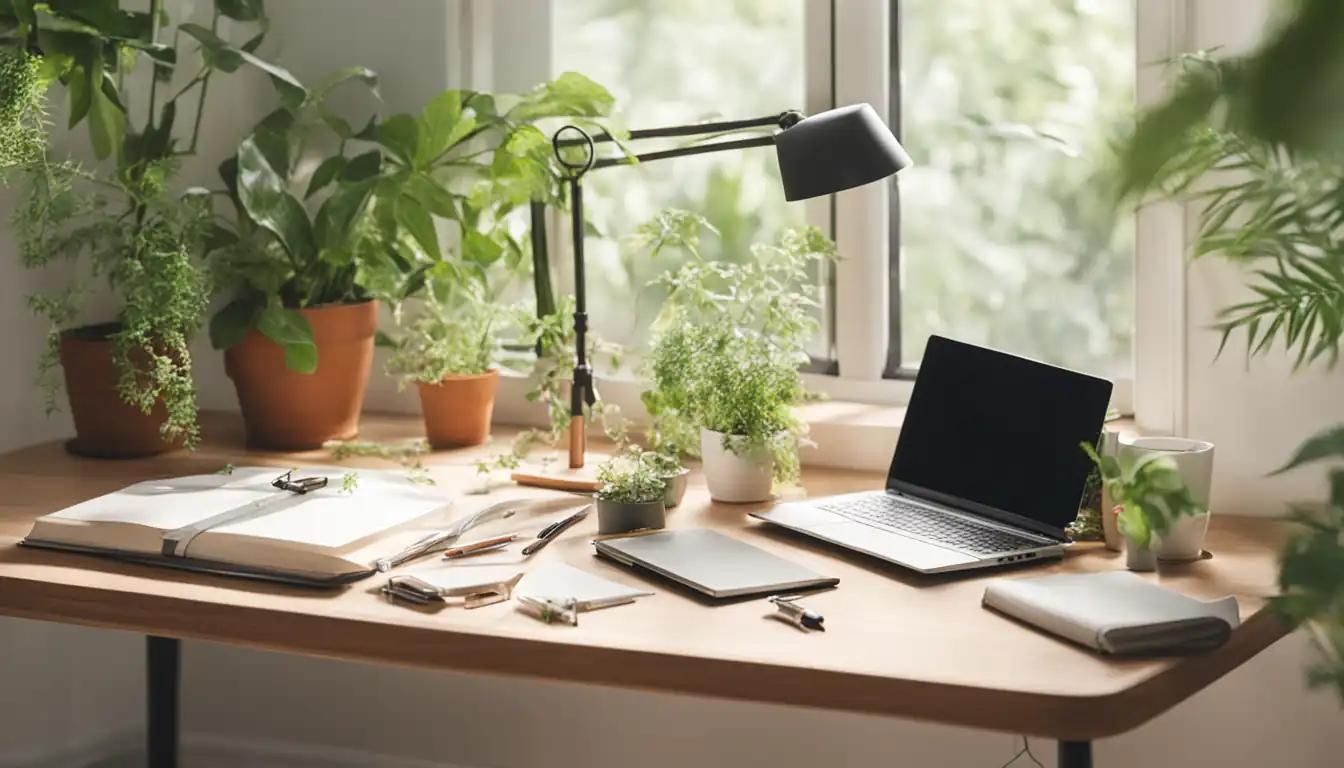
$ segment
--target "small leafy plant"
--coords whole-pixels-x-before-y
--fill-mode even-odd
[[[621,503],[649,503],[663,500],[665,491],[664,475],[650,462],[643,461],[638,452],[624,452],[598,467],[597,478],[601,485],[597,496],[599,500]]]
[[[1151,548],[1153,536],[1167,533],[1175,521],[1183,516],[1197,516],[1208,511],[1194,500],[1174,463],[1167,457],[1153,452],[1134,458],[1124,454],[1120,458],[1099,456],[1091,444],[1082,443],[1081,447],[1099,469],[1111,504],[1123,507],[1117,522],[1120,532],[1141,548]]]
[[[429,468],[424,465],[423,458],[430,450],[428,443],[423,440],[416,440],[405,443],[389,444],[366,441],[331,442],[326,446],[336,461],[344,461],[351,458],[374,458],[396,462],[406,470],[408,480],[413,483],[428,485],[437,485],[429,473]]]
[[[436,385],[448,376],[483,375],[500,363],[503,351],[501,340],[518,321],[519,311],[493,301],[479,283],[440,282],[432,278],[426,283],[424,299],[410,310],[397,309],[394,313],[398,327],[392,332],[378,335],[378,344],[393,351],[387,365],[387,373],[399,378],[401,387],[412,380]]]
[[[808,361],[805,347],[818,325],[818,289],[810,277],[823,263],[838,258],[834,244],[815,227],[786,231],[777,245],[755,244],[750,259],[743,264],[711,262],[700,257],[700,235],[715,231],[699,214],[669,209],[636,230],[633,245],[653,258],[670,249],[681,249],[692,258],[679,269],[659,279],[669,295],[654,326],[657,336],[645,369],[648,387],[641,397],[652,418],[651,443],[698,456],[700,428],[725,434],[725,447],[737,455],[763,453],[773,459],[776,482],[793,483],[800,473],[796,447],[807,431],[795,408],[810,398],[797,369]]]
[[[41,59],[22,47],[0,48],[0,177],[6,169],[27,164],[45,151],[46,140],[43,125],[44,116],[42,97],[46,87],[39,74]]]

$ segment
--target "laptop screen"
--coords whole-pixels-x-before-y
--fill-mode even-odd
[[[933,335],[923,356],[888,477],[888,488],[943,501],[965,500],[1060,530],[1075,519],[1091,464],[1078,444],[1096,441],[1105,417],[1113,384],[1107,380]]]

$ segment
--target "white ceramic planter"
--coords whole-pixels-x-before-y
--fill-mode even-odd
[[[704,477],[712,500],[730,503],[751,503],[767,501],[772,497],[773,462],[766,453],[741,456],[728,451],[723,445],[724,434],[701,429],[701,451]]]
[[[1142,437],[1131,440],[1123,446],[1123,450],[1136,458],[1145,454],[1156,453],[1167,457],[1174,463],[1194,501],[1208,509],[1210,497],[1214,454],[1214,446],[1207,442],[1176,437]],[[1210,514],[1179,518],[1165,536],[1159,537],[1154,546],[1158,559],[1166,561],[1190,561],[1202,557]]]

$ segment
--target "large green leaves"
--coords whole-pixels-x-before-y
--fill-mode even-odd
[[[314,340],[312,327],[308,320],[299,312],[271,304],[262,311],[257,320],[257,329],[262,335],[280,345],[284,350],[284,356],[287,367],[298,373],[311,374],[316,370],[318,363],[318,351]]]
[[[405,195],[400,198],[395,209],[398,223],[406,230],[431,260],[438,261],[443,259],[432,215],[415,197]]]
[[[308,98],[309,104],[319,104],[325,101],[330,92],[340,85],[351,80],[358,80],[364,83],[375,97],[380,97],[378,86],[378,78],[375,72],[367,67],[353,66],[337,70],[329,74],[323,81],[313,88]]]
[[[509,120],[520,122],[554,116],[601,117],[610,115],[616,100],[605,88],[583,75],[573,72],[566,72],[553,81],[541,84],[525,95],[508,113]]]
[[[251,219],[275,235],[292,259],[299,260],[307,257],[314,252],[314,238],[307,214],[301,202],[288,192],[282,176],[276,172],[259,147],[255,136],[249,136],[238,148],[238,192],[241,202]]]
[[[1273,474],[1279,474],[1307,464],[1329,459],[1334,459],[1344,461],[1344,425],[1338,425],[1319,433],[1300,446],[1291,460],[1282,467],[1276,470]],[[1340,499],[1340,503],[1344,505],[1344,499]]]
[[[419,126],[415,117],[407,114],[397,114],[377,124],[374,130],[374,140],[407,165],[413,165],[418,152],[419,140]]]
[[[323,249],[338,249],[348,239],[350,230],[356,217],[362,215],[366,209],[375,186],[375,180],[369,180],[340,188],[327,199],[320,208],[316,217],[316,242]]]
[[[265,305],[265,298],[250,292],[247,296],[238,297],[217,312],[210,322],[209,333],[212,347],[220,351],[233,347],[244,339],[248,331],[254,327]]]

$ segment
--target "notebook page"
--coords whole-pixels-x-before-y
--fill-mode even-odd
[[[564,563],[545,563],[527,572],[516,589],[517,594],[537,598],[548,598],[560,600],[574,599],[581,604],[599,606],[608,603],[652,595],[654,593],[629,587]]]
[[[51,520],[91,523],[117,523],[138,525],[165,531],[174,530],[227,511],[264,502],[275,495],[275,490],[266,486],[250,487],[235,484],[229,475],[201,475],[142,482],[116,492],[83,502],[47,516]]]

